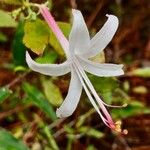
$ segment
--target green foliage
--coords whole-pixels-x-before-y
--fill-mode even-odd
[[[45,50],[42,56],[38,57],[36,60],[38,63],[42,63],[46,64],[49,63],[47,64],[55,63],[58,56],[56,52],[55,51],[51,51]]]
[[[22,0],[0,0],[3,2],[7,4],[16,5],[21,5],[22,4]]]
[[[100,131],[90,127],[86,126],[81,126],[83,127],[79,128],[79,132],[91,137],[98,138],[102,138],[104,135],[104,133],[100,132]]]
[[[22,21],[20,21],[16,30],[15,36],[14,37],[12,46],[13,54],[13,58],[15,65],[23,65],[23,67],[26,63],[25,58],[25,54],[26,48],[23,43],[22,40],[23,40],[24,32],[24,22]]]
[[[16,27],[17,23],[15,21],[8,12],[1,10],[0,11],[0,27]]]
[[[3,129],[0,129],[0,150],[29,150],[22,142],[14,137],[13,136],[11,133]]]
[[[110,77],[97,77],[92,75],[91,74],[90,79],[94,86],[97,92],[101,93],[99,94],[104,98],[104,102],[106,99],[107,103],[111,104],[113,99],[113,92],[119,87],[119,83],[118,83],[117,79]]]
[[[133,70],[131,73],[131,75],[140,76],[138,77],[143,77],[147,78],[150,77],[150,67],[144,67],[146,68],[141,68]]]
[[[56,150],[60,150],[59,149],[55,140],[53,136],[52,135],[51,131],[49,130],[48,126],[45,126],[44,129],[43,129],[45,134],[48,139],[50,146],[51,144],[52,149]]]
[[[11,95],[12,91],[10,90],[6,87],[2,87],[1,89],[0,87],[0,103],[1,103],[5,100]]]
[[[62,95],[59,89],[52,81],[53,80],[44,79],[43,77],[42,82],[42,83],[44,91],[46,97],[50,103],[56,106],[58,106],[62,103],[63,99]]]
[[[6,42],[8,40],[6,35],[1,32],[0,33],[0,42]]]
[[[27,83],[24,83],[23,86],[23,88],[28,97],[29,101],[30,102],[34,104],[47,114],[52,120],[56,120],[56,116],[55,111],[54,111],[52,106],[50,104],[45,98],[41,92],[35,87]]]
[[[39,19],[38,19],[34,21],[27,21],[25,24],[25,29],[24,27],[25,34],[23,40],[23,41],[26,46],[27,47],[37,54],[42,54],[48,43],[54,48],[59,55],[64,55],[64,51],[58,41],[54,34],[45,22]],[[71,28],[70,24],[61,22],[58,22],[58,25],[66,37],[68,37]]]
[[[112,114],[114,118],[125,118],[137,115],[138,114],[150,113],[150,109],[145,107],[143,103],[136,101],[131,101],[127,107],[120,109],[114,109],[112,110]]]
[[[26,46],[27,47],[37,54],[42,54],[48,43],[49,37],[49,29],[46,23],[43,21],[39,19],[38,19],[34,21],[27,21],[25,24],[24,31],[25,33],[23,38],[23,42]]]
[[[57,39],[51,30],[50,35],[49,42],[51,46],[55,49],[58,54],[64,56],[64,51],[61,46]],[[63,33],[66,37],[67,39],[68,37],[71,29],[71,25],[67,23],[59,22],[58,21],[58,25]]]

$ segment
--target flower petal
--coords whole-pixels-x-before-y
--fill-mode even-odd
[[[81,53],[81,54],[86,52],[86,49],[89,47],[90,41],[89,33],[83,17],[80,11],[78,10],[73,9],[72,11],[74,19],[73,22],[73,24],[71,32],[69,36],[69,41],[70,51],[74,51],[76,54]]]
[[[71,115],[72,115],[72,114],[75,110],[79,102],[82,90],[82,86],[79,79],[77,74],[73,68],[71,71],[71,78],[68,94],[67,96],[60,107],[58,108],[56,112],[57,116],[57,117],[61,118],[63,117],[67,117]]]
[[[116,16],[112,15],[106,15],[108,18],[107,22],[105,23],[101,29],[91,40],[90,45],[86,52],[87,53],[85,53],[81,55],[87,58],[89,58],[95,56],[96,54],[101,52],[108,44],[112,39],[118,27],[118,18]]]
[[[112,64],[108,63],[101,63],[101,64],[94,62],[91,61],[80,57],[80,59],[78,56],[78,59],[82,65],[83,69],[90,73],[95,75],[98,76],[105,76],[103,77],[116,76],[123,75],[124,73],[123,68],[122,70],[123,65]]]
[[[34,61],[30,56],[28,52],[26,52],[26,61],[28,65],[32,70],[40,73],[45,75],[56,76],[60,76],[68,73],[69,71],[70,73],[70,63],[67,61],[61,64],[40,64]]]

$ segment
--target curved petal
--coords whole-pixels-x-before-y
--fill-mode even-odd
[[[83,17],[80,11],[78,10],[73,9],[72,11],[74,19],[73,21],[73,25],[69,36],[69,47],[70,51],[74,51],[76,54],[80,54],[85,53],[86,49],[89,47],[90,41],[89,33]]]
[[[90,45],[87,50],[86,53],[83,54],[83,57],[89,58],[95,56],[96,54],[101,52],[108,44],[112,39],[118,27],[118,18],[116,16],[112,15],[105,15],[109,18],[108,19],[101,29],[91,40]]]
[[[109,77],[110,76],[116,76],[123,75],[124,73],[123,68],[122,70],[123,66],[123,65],[112,64],[108,63],[101,63],[101,64],[90,61],[91,60],[84,59],[80,57],[80,59],[78,56],[78,60],[79,60],[81,64],[85,71],[86,70],[88,72],[97,76]]]
[[[74,72],[76,71],[72,69],[71,74],[71,78],[68,94],[67,96],[60,107],[58,108],[56,112],[57,116],[57,117],[61,118],[63,117],[67,117],[71,115],[72,115],[72,114],[75,110],[79,102],[82,90],[82,86],[80,82],[79,78],[76,72]]]
[[[26,52],[26,61],[28,65],[32,70],[40,73],[45,75],[56,76],[60,76],[68,73],[69,71],[70,73],[70,63],[67,61],[61,64],[40,64],[34,61],[30,56],[28,52]]]

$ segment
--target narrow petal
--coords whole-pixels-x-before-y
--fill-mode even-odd
[[[77,74],[73,68],[71,71],[71,78],[68,94],[66,98],[62,104],[57,110],[56,112],[57,116],[61,118],[63,117],[67,117],[71,115],[72,115],[72,114],[75,110],[79,102],[82,90],[82,86],[79,79]]]
[[[80,57],[80,59],[78,56],[78,59],[82,65],[83,69],[90,73],[95,75],[98,76],[108,77],[111,76],[116,76],[123,75],[124,73],[123,68],[122,70],[123,65],[112,64],[108,63],[101,63],[101,64],[94,62],[91,61]]]
[[[82,53],[80,54],[85,53],[86,49],[89,47],[90,41],[89,33],[83,17],[80,11],[78,10],[73,9],[72,11],[73,15],[74,18],[73,23],[72,29],[69,37],[69,45],[70,43],[69,47],[70,51],[74,51],[76,54],[80,53]]]
[[[70,63],[67,61],[61,64],[40,64],[34,61],[30,56],[28,52],[26,52],[26,61],[28,65],[32,70],[40,73],[45,75],[56,76],[60,76],[68,73],[69,71],[70,73]]]
[[[109,18],[108,19],[101,29],[91,40],[90,46],[89,47],[86,52],[87,53],[82,54],[84,57],[89,58],[90,58],[96,55],[96,54],[101,52],[109,43],[112,39],[114,35],[115,34],[118,27],[118,18],[116,16],[112,15],[105,15]]]

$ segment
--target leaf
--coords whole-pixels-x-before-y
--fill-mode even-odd
[[[48,62],[48,64],[51,63],[55,63],[58,55],[57,54],[55,51],[49,51],[51,52],[47,51],[44,51],[44,54],[42,56],[37,58],[36,61],[39,63],[47,64]]]
[[[5,100],[11,95],[12,91],[5,87],[1,87],[3,88],[0,88],[0,103],[1,103]]]
[[[50,37],[49,42],[51,46],[55,49],[58,54],[64,56],[64,51],[59,42],[51,30],[50,35]],[[57,21],[58,25],[63,33],[66,37],[67,39],[68,37],[71,29],[71,25],[67,23],[62,22],[58,22]]]
[[[91,137],[100,138],[101,138],[105,135],[103,133],[93,128],[86,126],[81,126],[83,127],[79,128],[79,132],[83,133]]]
[[[52,81],[53,80],[43,79],[42,78],[42,83],[45,95],[49,102],[55,106],[58,106],[62,103],[63,99],[62,95],[59,89]]]
[[[11,133],[3,129],[0,129],[0,150],[30,150],[23,144],[24,143],[14,137],[13,136]]]
[[[137,101],[134,101],[130,102],[128,106],[124,108],[120,109],[114,109],[112,110],[112,114],[114,118],[126,118],[132,116],[134,116],[138,114],[150,113],[150,109],[146,108],[143,103]]]
[[[20,5],[22,4],[22,0],[0,0],[3,2],[7,4]]]
[[[13,57],[15,65],[19,66],[18,65],[24,66],[26,64],[25,55],[26,47],[24,45],[22,39],[23,41],[24,31],[24,22],[22,21],[20,21],[16,30],[16,31],[13,41],[12,47],[13,53]]]
[[[34,21],[27,21],[25,24],[24,30],[25,34],[23,38],[23,42],[26,46],[27,47],[37,54],[42,54],[48,43],[49,39],[49,29],[46,23],[43,21],[39,19],[38,19]]]
[[[90,79],[96,90],[96,91],[100,93],[102,97],[106,102],[107,103],[111,104],[113,99],[113,94],[116,88],[117,89],[119,86],[117,79],[110,77],[97,77],[92,75],[88,76],[90,77]]]
[[[14,20],[8,12],[1,10],[0,11],[0,27],[16,27],[17,25],[16,21]]]
[[[0,42],[6,42],[8,39],[6,35],[4,33],[0,32]]]
[[[27,83],[24,83],[23,86],[23,88],[25,92],[28,96],[29,97],[29,101],[34,104],[47,114],[53,121],[57,119],[57,118],[52,106],[50,104],[44,97],[42,93],[35,87]]]
[[[150,67],[146,67],[144,68],[140,68],[132,71],[130,74],[133,75],[141,77],[145,77],[146,78],[150,77]]]

